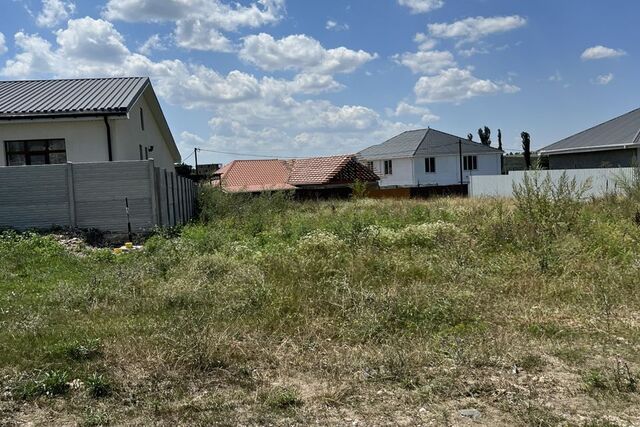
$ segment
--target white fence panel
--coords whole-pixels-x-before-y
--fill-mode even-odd
[[[579,184],[590,182],[590,188],[585,195],[598,197],[618,191],[618,181],[624,177],[630,177],[633,172],[633,168],[603,168],[601,169],[583,169],[528,171],[517,171],[511,172],[507,175],[483,176],[471,176],[469,186],[469,195],[474,198],[485,197],[513,197],[513,185],[523,184],[525,175],[533,176],[538,173],[540,180],[545,179],[548,175],[555,184],[564,173],[570,180],[575,178]]]

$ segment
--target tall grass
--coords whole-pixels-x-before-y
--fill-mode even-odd
[[[0,237],[0,407],[0,420],[65,424],[160,424],[331,425],[358,422],[369,425],[461,423],[458,409],[477,408],[490,425],[576,424],[614,416],[631,424],[640,416],[636,386],[640,361],[635,345],[640,337],[637,319],[640,229],[623,213],[630,200],[584,201],[579,187],[569,181],[556,188],[534,180],[518,191],[515,201],[447,199],[424,201],[382,201],[359,198],[349,201],[297,202],[289,195],[235,196],[208,189],[200,195],[200,222],[147,239],[143,251],[116,256],[103,248],[69,252],[52,237],[7,232]]]

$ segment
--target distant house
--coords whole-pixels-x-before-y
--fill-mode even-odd
[[[379,179],[372,171],[356,160],[355,156],[349,155],[341,156],[319,157],[291,160],[241,160],[233,161],[214,173],[214,185],[219,186],[226,192],[239,193],[255,193],[271,191],[293,191],[302,195],[343,195],[350,194],[352,185],[358,181],[368,184],[375,184]]]
[[[640,108],[574,135],[557,142],[539,150],[539,154],[549,156],[549,169],[576,169],[633,166],[639,157],[640,141]]]
[[[149,78],[126,77],[87,79],[20,81],[0,81],[0,167],[51,164],[153,159],[156,166],[173,172],[175,163],[180,162],[180,155]]]
[[[449,134],[433,129],[424,129],[405,132],[381,144],[370,147],[358,153],[358,159],[366,164],[381,177],[380,188],[442,187],[467,184],[471,175],[501,175],[501,158],[503,154],[501,150],[469,141],[465,138]]]

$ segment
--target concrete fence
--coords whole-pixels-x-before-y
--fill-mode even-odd
[[[131,161],[12,167],[0,167],[0,228],[27,229],[31,228],[46,229],[54,226],[101,230],[107,232],[127,232],[127,214],[125,200],[128,200],[131,225],[134,232],[145,232],[157,226],[171,226],[185,223],[194,216],[195,208],[196,187],[192,181],[153,166],[153,160]]]
[[[566,173],[567,178],[571,180],[575,178],[578,184],[590,182],[590,187],[585,195],[598,197],[608,194],[618,192],[618,182],[622,177],[631,178],[634,168],[604,168],[602,169],[584,169],[529,171],[517,171],[511,172],[507,175],[481,176],[472,176],[469,185],[469,193],[470,197],[513,197],[513,185],[522,184],[526,175],[532,176],[538,173],[540,181],[544,179],[548,176],[554,183],[558,182],[563,173]]]

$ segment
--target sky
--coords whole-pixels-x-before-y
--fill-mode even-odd
[[[520,132],[530,132],[534,150],[639,107],[640,67],[636,29],[640,8],[638,0],[587,1],[581,0],[85,0],[0,0],[0,76],[1,80],[149,75],[184,159],[193,165],[193,147],[201,148],[199,163],[223,163],[240,158],[280,158],[353,153],[407,130],[431,127],[463,137],[485,125],[491,127],[495,146],[497,130],[501,128],[506,152],[520,150]]]

